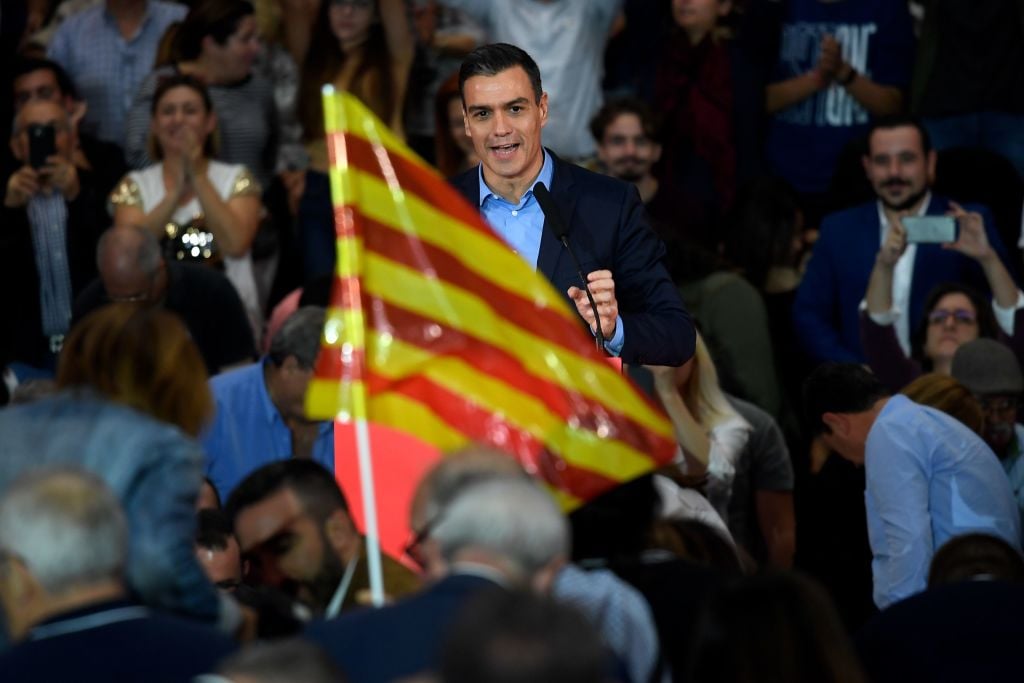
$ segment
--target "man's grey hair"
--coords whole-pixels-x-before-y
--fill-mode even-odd
[[[22,560],[32,575],[48,593],[55,596],[79,588],[121,577],[125,566],[128,539],[127,524],[118,499],[100,479],[78,468],[60,467],[33,471],[13,482],[0,498],[0,550]]]
[[[489,446],[478,444],[473,444],[446,455],[421,481],[417,491],[416,497],[422,507],[423,522],[428,523],[439,518],[447,506],[459,495],[471,486],[487,481],[509,478],[529,478],[524,469],[511,455]]]
[[[103,265],[103,255],[110,250],[116,250],[121,259],[117,260],[122,264],[127,263],[142,272],[147,278],[151,279],[156,275],[163,260],[163,256],[159,242],[156,237],[142,227],[131,225],[110,227],[102,234],[98,242],[96,256],[98,270],[102,271]]]
[[[472,485],[454,499],[441,516],[431,535],[437,542],[446,561],[451,564],[463,550],[472,549],[485,552],[510,563],[520,574],[519,579],[528,580],[555,559],[569,557],[570,535],[568,522],[550,494],[529,478],[501,478]]]
[[[270,359],[278,366],[282,364],[288,356],[294,356],[300,365],[305,368],[313,368],[320,346],[321,337],[326,315],[326,308],[319,306],[305,306],[295,311],[285,322],[273,338],[269,352]]]
[[[291,639],[282,641],[259,643],[248,646],[222,663],[218,668],[219,678],[210,677],[205,680],[234,681],[239,677],[260,683],[292,683],[298,681],[305,683],[337,683],[343,679],[333,662],[317,645],[301,640]]]

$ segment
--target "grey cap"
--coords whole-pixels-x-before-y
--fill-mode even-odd
[[[1013,351],[1004,344],[993,339],[980,338],[961,345],[953,357],[951,375],[975,395],[1015,395],[1024,391],[1024,380],[1019,363]]]

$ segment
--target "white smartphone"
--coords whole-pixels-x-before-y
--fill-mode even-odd
[[[902,224],[906,230],[908,243],[946,243],[955,241],[957,232],[956,219],[951,216],[929,215],[927,216],[911,216],[902,218]]]

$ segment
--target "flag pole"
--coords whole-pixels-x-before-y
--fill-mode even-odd
[[[355,422],[355,428],[365,523],[365,538],[372,604],[376,607],[382,607],[384,603],[382,564],[376,503],[368,422],[365,418],[358,418]],[[365,390],[359,388],[360,394]]]
[[[365,362],[362,352],[366,349],[365,318],[363,314],[359,278],[361,268],[356,225],[350,212],[342,212],[336,223],[339,244],[337,272],[341,279],[342,325],[346,341],[340,348],[351,400],[351,411],[340,410],[336,418],[341,422],[354,421],[356,445],[364,512],[364,533],[372,604],[378,608],[384,605],[382,562],[369,430],[367,390],[364,380]],[[333,86],[325,85],[322,89],[325,125],[329,132],[327,142],[332,167],[348,168],[343,136],[336,135],[339,125],[342,132],[347,131],[349,123],[344,101],[340,103]],[[350,178],[346,173],[340,183],[331,183],[334,204],[338,206],[350,204],[354,199]]]

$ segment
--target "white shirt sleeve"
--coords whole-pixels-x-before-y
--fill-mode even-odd
[[[1016,311],[1024,307],[1024,293],[1019,290],[1017,300],[1014,305],[1008,308],[1004,308],[998,305],[994,298],[992,304],[994,316],[999,326],[1007,336],[1013,336],[1014,330],[1014,324]]]

